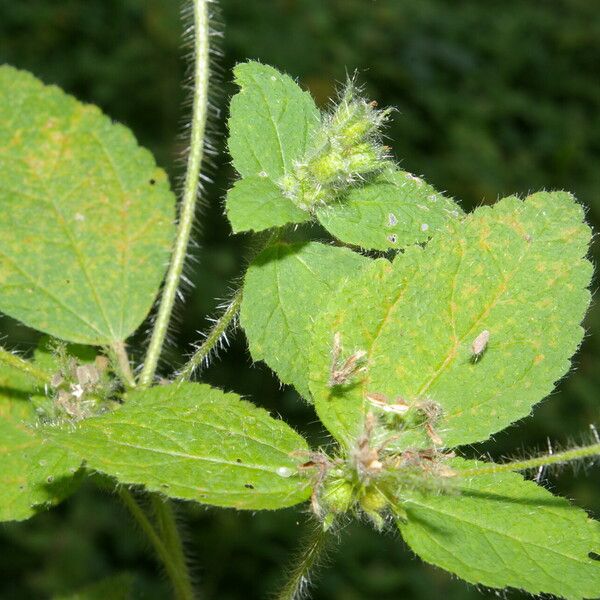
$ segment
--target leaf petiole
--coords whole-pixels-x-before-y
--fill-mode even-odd
[[[301,542],[301,546],[289,569],[290,574],[286,582],[280,591],[276,594],[276,600],[293,600],[303,597],[307,588],[310,584],[310,577],[313,570],[317,567],[329,545],[333,539],[333,535],[324,529],[322,523],[312,523],[312,528]]]
[[[464,477],[469,477],[507,472],[528,470],[555,464],[562,464],[595,456],[600,456],[600,443],[590,445],[576,448],[553,454],[548,454],[533,458],[524,460],[510,462],[502,464],[490,463],[485,463],[480,466],[468,469],[457,471],[457,476]]]
[[[109,351],[112,356],[114,365],[120,378],[127,387],[132,388],[136,387],[136,381],[131,368],[131,364],[129,358],[124,342],[120,341],[118,342],[114,342],[109,349]]]
[[[189,381],[193,374],[208,358],[210,354],[223,338],[227,330],[237,317],[242,301],[243,289],[241,286],[235,293],[231,300],[227,305],[223,313],[207,334],[203,343],[199,345],[194,353],[177,375],[175,381],[179,383]]]

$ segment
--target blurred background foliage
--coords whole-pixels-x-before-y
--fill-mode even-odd
[[[597,228],[600,217],[600,3],[596,0],[486,0],[418,0],[221,0],[225,34],[219,68],[223,82],[214,98],[222,113],[214,124],[216,145],[223,150],[227,102],[232,93],[231,69],[235,62],[253,57],[297,76],[323,106],[335,92],[336,83],[356,69],[370,99],[399,108],[389,129],[390,143],[402,165],[461,200],[466,209],[505,195],[547,188],[571,189],[588,209],[589,221]],[[100,105],[111,117],[128,125],[177,182],[184,142],[178,134],[189,115],[182,107],[185,66],[178,2],[171,0],[0,0],[0,61],[28,69],[48,83],[56,83],[79,98]],[[106,577],[115,577],[123,596],[97,588],[93,597],[126,598],[126,583],[135,581],[134,597],[167,598],[169,593],[151,556],[118,502],[89,482],[65,504],[28,522],[0,526],[0,599],[76,598],[68,593]],[[256,514],[183,506],[188,544],[204,599],[266,598],[274,590],[307,520],[302,509]],[[396,536],[379,536],[364,525],[347,526],[315,593],[317,599],[459,599],[493,596],[493,592],[475,589],[415,560]],[[209,323],[208,318],[242,272],[250,241],[242,236],[233,237],[223,215],[222,198],[234,175],[224,154],[210,166],[215,182],[208,186],[194,253],[199,260],[190,271],[195,285],[180,312],[164,372],[180,363],[187,347]],[[586,324],[588,335],[571,374],[531,417],[496,437],[495,442],[465,451],[500,456],[520,456],[532,449],[590,440],[589,423],[600,424],[600,309],[594,303]],[[319,443],[327,440],[313,413],[289,388],[281,388],[265,366],[251,364],[241,332],[237,334],[230,350],[202,374],[208,382],[244,394],[283,417]],[[546,485],[600,516],[600,468],[545,474]],[[4,317],[0,325],[9,345],[26,351],[34,346],[36,334]]]

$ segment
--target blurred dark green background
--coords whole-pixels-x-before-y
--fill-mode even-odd
[[[596,228],[600,218],[600,8],[598,0],[454,0],[221,0],[225,36],[219,65],[224,83],[214,99],[221,108],[221,120],[215,123],[217,145],[222,147],[233,63],[255,57],[295,75],[323,105],[347,72],[358,71],[370,98],[399,108],[389,132],[396,154],[404,167],[419,174],[471,207],[507,194],[547,188],[572,189],[588,209],[589,220]],[[181,108],[184,65],[180,37],[179,3],[174,0],[0,0],[0,60],[34,72],[47,83],[57,83],[79,98],[99,105],[111,116],[129,126],[177,182],[177,158],[184,146],[178,133],[187,116]],[[89,484],[65,504],[26,523],[0,527],[0,599],[47,598],[64,594],[101,578],[126,571],[136,576],[139,594],[147,598],[169,597],[153,560],[117,501]],[[187,539],[203,598],[234,599],[267,598],[273,591],[307,519],[302,509],[256,514],[183,506],[180,511],[187,522]],[[322,575],[315,599],[461,599],[493,596],[419,563],[395,536],[381,536],[358,524],[344,531],[341,546]],[[600,424],[600,309],[594,305],[587,321],[588,336],[574,363],[576,369],[536,413],[476,452],[489,452],[495,457],[524,454],[525,449],[546,449],[548,438],[558,445],[589,439],[589,423]],[[233,176],[225,155],[213,162],[214,185],[209,185],[197,238],[199,263],[192,272],[196,286],[180,316],[168,360],[174,367],[201,329],[242,269],[250,240],[232,234],[222,214],[222,197]],[[326,439],[313,414],[290,389],[281,389],[264,365],[252,365],[239,332],[230,351],[203,374],[207,381],[244,394],[281,415],[319,443]],[[600,517],[600,468],[548,474],[547,485]],[[0,323],[10,345],[27,351],[35,341],[33,333],[5,318]]]

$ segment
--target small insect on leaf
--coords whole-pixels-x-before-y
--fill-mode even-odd
[[[366,366],[362,364],[367,353],[363,350],[358,350],[353,353],[345,360],[342,359],[342,352],[341,333],[335,332],[332,351],[332,361],[329,381],[327,386],[333,387],[345,384],[351,381],[354,376],[366,370]]]
[[[372,406],[385,412],[400,415],[404,415],[409,411],[410,406],[403,398],[399,396],[392,402],[390,402],[389,398],[383,394],[375,392],[366,394],[366,399],[370,402]]]
[[[473,360],[478,360],[482,356],[486,349],[490,338],[490,332],[487,330],[483,330],[474,340],[471,347]]]

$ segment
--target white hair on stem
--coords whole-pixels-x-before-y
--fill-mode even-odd
[[[212,23],[217,22],[216,7],[211,0],[195,0],[183,7],[182,13],[184,24],[183,42],[191,47],[191,65],[189,79],[184,87],[191,90],[192,121],[186,132],[188,145],[185,174],[183,179],[176,237],[172,254],[157,310],[154,316],[150,341],[140,377],[140,385],[147,386],[153,382],[164,346],[169,344],[169,331],[172,326],[174,309],[178,299],[183,301],[185,288],[193,279],[187,276],[186,258],[193,247],[190,242],[197,227],[195,223],[196,212],[200,204],[198,200],[204,194],[204,182],[210,182],[209,175],[205,172],[207,167],[206,158],[214,152],[214,147],[206,140],[211,131],[209,121],[218,112],[209,97],[214,86],[211,63],[214,53],[210,50],[214,40],[220,37],[212,28]]]

